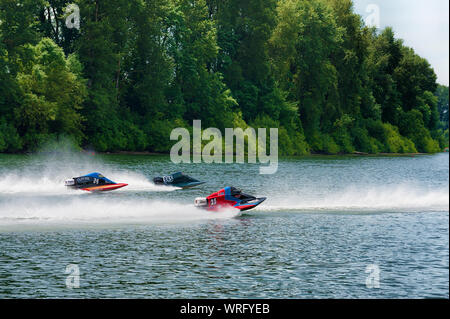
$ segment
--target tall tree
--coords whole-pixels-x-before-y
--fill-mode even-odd
[[[271,55],[272,55],[281,88],[289,92],[289,99],[298,101],[300,116],[307,140],[313,148],[319,150],[323,149],[320,133],[322,129],[329,125],[323,122],[325,110],[335,107],[338,102],[337,71],[331,60],[331,56],[342,42],[342,28],[338,26],[329,7],[321,1],[291,0],[281,0],[278,7],[278,22],[270,40]]]
[[[378,35],[374,32],[369,48],[370,56],[368,61],[369,69],[372,85],[372,90],[377,104],[381,105],[382,117],[383,122],[388,122],[395,125],[398,124],[401,108],[401,97],[398,91],[393,75],[401,60],[403,55],[402,48],[402,40],[396,39],[392,28],[387,27],[382,33]]]
[[[438,85],[435,93],[438,99],[438,108],[439,116],[441,123],[441,128],[445,130],[449,128],[449,87],[447,86],[442,85]]]
[[[124,0],[103,1],[99,0],[92,1],[84,0],[79,2],[81,18],[82,35],[78,40],[76,45],[78,54],[84,68],[84,74],[88,81],[89,94],[86,100],[83,115],[87,118],[86,133],[89,144],[102,151],[109,150],[116,150],[126,148],[126,142],[124,131],[119,115],[119,95],[121,68],[124,56],[128,48],[128,26],[129,2]]]
[[[209,18],[209,11],[204,0],[175,0],[175,9],[172,19],[173,26],[171,42],[168,47],[168,54],[173,59],[175,66],[175,77],[170,89],[169,100],[184,107],[183,118],[190,122],[195,119],[202,119],[206,126],[212,126],[220,128],[231,127],[233,118],[230,110],[236,103],[223,81],[221,74],[214,70],[212,66],[218,54],[217,35],[214,21]]]
[[[78,145],[82,140],[82,118],[79,113],[86,92],[84,80],[80,77],[79,64],[74,55],[66,59],[62,49],[55,44],[51,39],[45,38],[32,48],[33,52],[33,63],[29,66],[25,66],[18,72],[17,77],[22,96],[20,105],[15,110],[15,115],[20,135],[23,136],[25,147],[31,149],[45,140],[47,135],[65,135],[73,137]]]
[[[225,82],[232,92],[238,103],[244,118],[248,122],[255,119],[258,114],[264,113],[276,116],[280,101],[273,101],[276,97],[274,81],[270,74],[270,63],[267,51],[267,42],[275,25],[276,10],[276,0],[252,0],[246,1],[230,0],[228,1],[210,1],[210,10],[214,13],[213,17],[217,21],[219,53],[217,61],[217,70],[223,73]]]

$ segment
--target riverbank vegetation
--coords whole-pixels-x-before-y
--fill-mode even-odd
[[[135,151],[168,152],[174,141],[169,140],[171,129],[178,127],[191,128],[193,119],[201,119],[203,128],[250,127],[278,127],[280,155],[296,155],[314,153],[330,154],[360,152],[369,153],[391,153],[438,152],[448,145],[448,87],[436,84],[436,76],[429,63],[395,37],[395,29],[377,30],[365,26],[361,16],[354,14],[351,0],[78,0],[69,2],[64,0],[0,0],[0,152],[18,152],[34,150],[44,143],[62,138],[69,139],[78,146],[101,151]],[[72,2],[80,8],[80,29],[65,23],[69,16],[65,9]]]

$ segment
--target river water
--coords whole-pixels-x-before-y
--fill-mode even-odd
[[[280,159],[277,174],[259,175],[259,164],[173,164],[168,156],[124,155],[95,155],[71,153],[28,155],[0,155],[0,298],[296,298],[449,298],[449,156],[444,154],[398,157],[373,157],[317,156]],[[226,186],[235,186],[250,194],[268,197],[258,208],[241,215],[234,211],[206,212],[193,207],[193,198],[207,195]],[[112,192],[97,194],[65,189],[64,179],[85,174],[96,170],[114,181],[128,183],[127,187]],[[152,177],[171,173],[180,170],[207,183],[199,187],[186,190],[152,185]]]

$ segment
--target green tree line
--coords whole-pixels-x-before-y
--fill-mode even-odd
[[[203,127],[279,128],[279,152],[283,155],[298,155],[312,153],[330,154],[359,152],[380,153],[438,152],[448,145],[448,87],[436,84],[436,75],[428,62],[396,38],[391,27],[380,31],[365,26],[361,16],[354,14],[352,0],[6,0],[0,0],[0,152],[16,152],[31,151],[51,140],[69,138],[78,146],[103,151],[141,151],[168,152],[174,142],[169,139],[171,129],[178,127],[191,127],[193,119],[201,119]],[[71,12],[65,9],[73,3],[80,7],[80,29],[65,24]]]

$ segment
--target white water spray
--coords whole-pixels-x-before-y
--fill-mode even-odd
[[[430,190],[410,185],[399,185],[397,186],[370,186],[366,188],[359,188],[351,187],[341,191],[329,193],[323,193],[318,196],[305,196],[301,193],[294,195],[278,196],[270,199],[267,204],[257,208],[259,210],[280,210],[303,211],[350,211],[364,212],[385,211],[398,212],[449,211],[449,191],[448,187],[444,189],[434,189]]]

